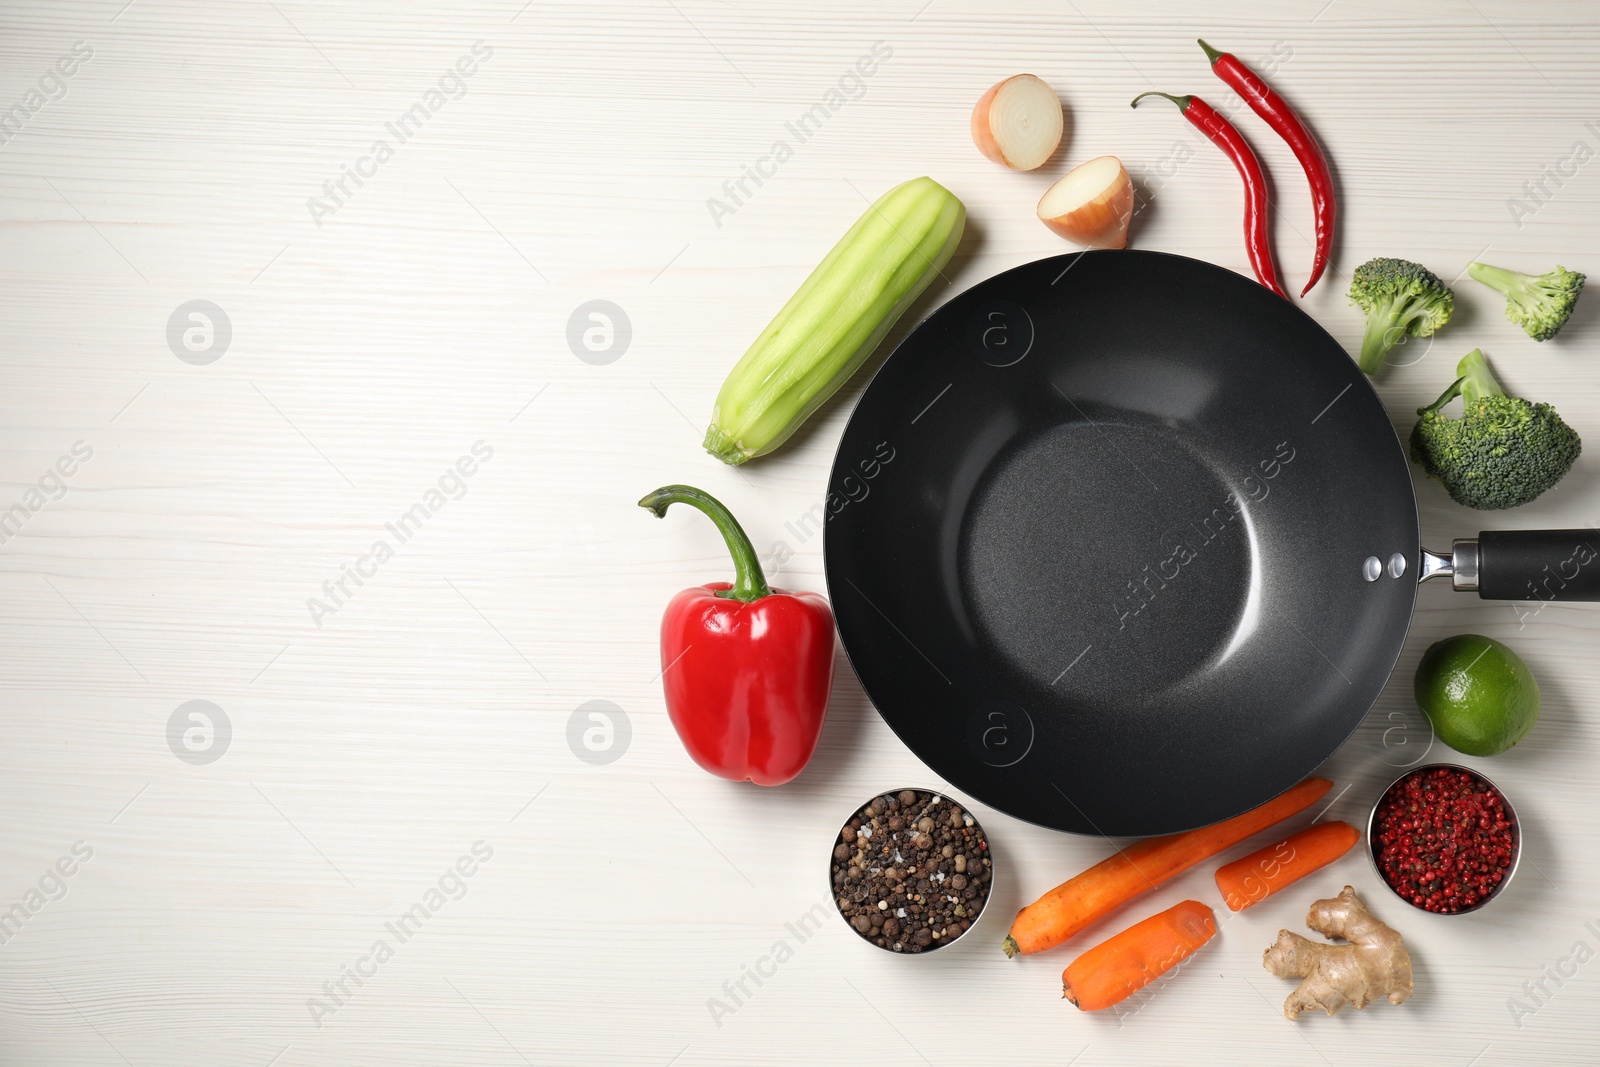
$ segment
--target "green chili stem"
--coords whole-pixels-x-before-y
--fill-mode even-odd
[[[679,503],[690,505],[708,516],[722,534],[733,561],[735,576],[732,588],[720,592],[716,595],[747,602],[770,595],[771,590],[767,583],[757,554],[745,532],[726,506],[704,491],[682,484],[664,486],[646,495],[638,503],[661,519],[670,504]]]
[[[1150,96],[1158,96],[1166,99],[1179,106],[1180,110],[1186,111],[1193,100],[1193,95],[1178,96],[1158,91],[1148,91],[1135,97],[1131,103],[1130,107],[1137,107],[1140,100]]]

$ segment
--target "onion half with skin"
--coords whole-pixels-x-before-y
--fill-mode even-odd
[[[1087,248],[1104,249],[1125,249],[1134,200],[1132,183],[1120,160],[1114,156],[1102,156],[1084,163],[1061,178],[1042,196],[1037,209],[1038,216],[1052,231]]]
[[[974,142],[985,157],[1013,169],[1027,171],[1041,166],[1054,154],[1061,141],[1064,128],[1064,111],[1053,89],[1041,79],[1031,74],[1019,74],[995,84],[978,101],[971,115],[971,129]]]

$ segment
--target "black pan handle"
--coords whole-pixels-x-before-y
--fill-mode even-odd
[[[1529,601],[1600,601],[1600,529],[1571,529],[1547,531],[1482,531],[1476,540],[1455,540],[1449,569],[1455,589],[1476,592],[1483,599]]]

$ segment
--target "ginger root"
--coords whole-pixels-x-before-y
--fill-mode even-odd
[[[1392,1005],[1404,1002],[1413,992],[1411,961],[1400,934],[1374,917],[1348,884],[1337,897],[1318,900],[1311,906],[1306,925],[1330,939],[1341,938],[1349,944],[1333,945],[1318,943],[1282,929],[1276,943],[1263,953],[1264,968],[1280,977],[1304,977],[1302,983],[1285,1001],[1284,1014],[1292,1022],[1307,1008],[1320,1007],[1330,1016],[1347,1003],[1360,1010],[1379,997],[1386,997]]]

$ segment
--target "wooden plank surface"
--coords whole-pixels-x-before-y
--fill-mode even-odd
[[[0,7],[0,105],[25,104],[0,147],[0,510],[22,502],[26,521],[1,544],[0,905],[39,900],[0,946],[0,1061],[8,1065],[801,1064],[858,1062],[1579,1064],[1595,1061],[1600,964],[1571,962],[1600,948],[1595,692],[1600,612],[1552,605],[1533,618],[1429,586],[1393,683],[1326,772],[1344,787],[1330,814],[1359,821],[1378,786],[1428,743],[1409,685],[1420,652],[1443,634],[1473,630],[1514,643],[1544,684],[1544,718],[1517,749],[1488,763],[1527,822],[1527,864],[1503,902],[1468,920],[1403,913],[1353,857],[1337,869],[1403,930],[1417,962],[1418,994],[1405,1007],[1289,1025],[1260,950],[1303,918],[1301,892],[1232,918],[1186,974],[1123,1018],[1080,1016],[1055,996],[1063,952],[1007,962],[996,944],[1016,907],[1107,850],[978,807],[1004,869],[982,931],[927,961],[880,957],[832,918],[730,1013],[712,1003],[825,895],[821,860],[833,827],[873,789],[936,781],[878,719],[844,664],[816,762],[788,788],[735,787],[694,769],[665,720],[655,626],[671,592],[725,572],[721,544],[688,515],[650,523],[632,501],[658,483],[693,480],[732,504],[764,551],[784,541],[783,585],[822,589],[820,539],[792,529],[817,501],[858,381],[779,456],[736,472],[699,451],[710,399],[731,363],[869,198],[902,179],[929,173],[967,202],[972,236],[916,315],[989,275],[1066,248],[1031,216],[1039,192],[1067,166],[1107,152],[1122,155],[1149,197],[1133,242],[1246,270],[1233,169],[1172,115],[1129,112],[1127,100],[1148,87],[1225,97],[1192,41],[1199,33],[1262,66],[1323,136],[1343,189],[1338,273],[1304,304],[1347,347],[1361,335],[1343,294],[1349,269],[1376,253],[1418,258],[1449,278],[1477,256],[1521,267],[1600,268],[1600,8],[1589,2],[1054,3],[894,2],[356,3],[53,0]],[[1502,318],[1495,294],[1463,281],[1456,325],[1404,353],[1378,385],[1402,430],[1471,344],[1484,346],[1515,390],[1554,401],[1581,430],[1600,426],[1599,304],[1586,305],[1559,342],[1536,347]],[[1069,105],[1068,148],[1039,174],[1008,174],[979,157],[966,135],[969,106],[996,79],[1026,69],[1051,81]],[[1482,521],[1421,484],[1423,532],[1433,546],[1488,526],[1592,526],[1600,461],[1587,455],[1561,489],[1525,509]],[[1258,127],[1247,128],[1276,181],[1279,262],[1297,291],[1310,261],[1308,199],[1291,155]],[[630,339],[612,363],[585,362],[568,345],[569,318],[594,299],[623,309]],[[876,47],[889,55],[802,144],[786,128]],[[588,701],[614,704],[612,763],[580,760],[568,729]],[[706,205],[783,137],[794,155],[727,213]],[[1149,912],[1191,895],[1221,906],[1204,870],[1150,895]],[[232,334],[183,337],[192,300],[220,307]],[[403,942],[386,927],[433,890],[440,904]],[[184,738],[191,701],[210,701],[214,733]],[[421,502],[427,518],[400,538],[386,528]]]

